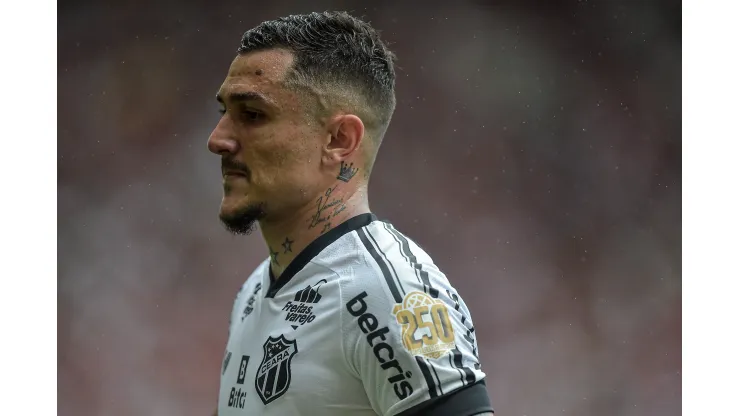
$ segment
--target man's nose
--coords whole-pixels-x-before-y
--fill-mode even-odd
[[[239,143],[234,137],[232,130],[229,126],[229,122],[226,117],[222,117],[210,136],[207,143],[208,150],[213,153],[219,155],[232,155],[238,152],[239,148]]]

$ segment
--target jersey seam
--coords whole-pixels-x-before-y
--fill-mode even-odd
[[[357,377],[360,377],[349,363],[344,344],[345,335],[344,330],[344,314],[342,309],[344,301],[343,295],[341,274],[336,271],[328,265],[312,260],[309,262],[325,269],[334,274],[337,278],[339,294],[338,298],[339,304],[339,312],[338,310],[339,318],[339,342],[340,352],[343,358],[344,364],[349,372]]]
[[[387,257],[389,255],[378,247],[373,246],[373,249],[377,252],[379,256],[384,256],[385,262],[381,257],[380,261],[388,268],[389,281],[386,277],[379,262],[374,259],[372,254],[362,241],[358,230],[356,230],[354,236],[362,254],[363,265],[373,272],[372,274],[375,279],[375,283],[381,288],[381,292],[385,295],[385,299],[391,306],[397,303],[393,293],[393,286],[397,287],[398,295],[402,301],[406,291],[400,282],[404,281],[406,276],[398,273],[395,266],[387,267],[393,264],[392,260]],[[369,226],[364,228],[368,236],[372,236],[372,232]],[[378,236],[373,236],[374,239]]]
[[[243,282],[238,291],[233,302],[232,307],[230,318],[229,333],[232,333],[233,327],[237,325],[236,322],[239,317],[238,309],[241,309],[241,304],[244,299],[243,295],[246,296],[246,289],[252,279],[258,276],[261,281],[262,277],[262,273],[257,273],[258,270],[262,270],[263,265],[265,261],[263,260],[260,264],[250,276]]]

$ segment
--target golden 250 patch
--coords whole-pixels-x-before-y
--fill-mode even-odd
[[[402,329],[401,337],[404,346],[412,355],[430,358],[439,358],[455,348],[455,336],[453,326],[449,318],[447,306],[440,299],[434,299],[425,293],[416,291],[407,293],[401,304],[396,304],[392,312]]]

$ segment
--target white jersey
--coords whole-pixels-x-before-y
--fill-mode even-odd
[[[458,401],[454,411],[457,416],[473,415],[492,410],[482,381],[485,376],[479,363],[473,325],[468,308],[443,274],[422,249],[387,223],[380,221],[372,214],[363,214],[349,220],[319,237],[297,256],[276,282],[272,283],[268,258],[256,269],[239,291],[232,312],[227,347],[223,362],[218,409],[218,416],[267,415],[320,415],[325,416],[414,414],[452,393],[465,391],[465,400]]]

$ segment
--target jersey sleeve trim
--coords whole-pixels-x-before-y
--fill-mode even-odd
[[[407,261],[419,280],[422,282],[426,293],[427,293],[434,298],[439,298],[439,290],[433,286],[430,279],[427,271],[421,265],[411,249],[408,239],[394,228],[389,222],[383,222],[383,227],[393,238],[398,244],[402,257]]]
[[[409,264],[416,274],[418,280],[423,286],[426,293],[433,298],[439,298],[441,292],[432,283],[428,272],[423,267],[414,254],[409,241],[404,235],[395,229],[391,223],[387,222],[383,222],[383,227],[394,239],[397,243],[402,256]],[[463,356],[459,348],[455,347],[452,351],[451,366],[457,369],[461,375],[461,385],[466,386],[475,383],[476,377],[469,367],[464,366],[462,362]],[[453,302],[455,307],[455,311],[461,314],[461,324],[465,326],[466,332],[463,336],[469,343],[474,344],[472,334],[475,330],[468,318],[460,309],[459,299],[457,294],[453,293],[448,290],[447,295]],[[433,398],[437,396],[430,389],[430,396]]]
[[[439,290],[433,286],[428,273],[412,251],[410,242],[404,235],[399,232],[388,222],[382,222],[382,227],[395,242],[400,255],[407,262],[396,269],[383,250],[379,250],[379,244],[371,231],[366,228],[357,230],[358,236],[367,250],[376,262],[382,273],[396,304],[402,303],[406,292],[398,273],[409,273],[405,266],[409,267],[419,283],[423,286],[423,291],[433,298],[439,298]],[[429,396],[433,399],[445,394],[441,382],[433,366],[420,356],[415,358],[422,373]],[[475,380],[475,375],[467,368],[462,365],[462,354],[456,347],[452,352],[451,365],[460,372],[462,386],[472,384]],[[464,315],[461,322],[465,323]],[[402,266],[406,270],[401,270]]]
[[[386,283],[396,304],[402,304],[406,291],[403,286],[396,270],[392,263],[388,260],[387,255],[380,249],[376,239],[366,228],[357,229],[357,233],[365,248],[376,262],[382,273]],[[441,383],[434,367],[425,360],[417,357],[417,363],[423,375],[427,390],[430,396],[434,398],[439,396],[438,390],[442,391]]]
[[[403,286],[393,265],[388,259],[385,253],[378,248],[378,243],[372,235],[366,228],[357,229],[357,233],[364,247],[375,261],[380,269],[394,301],[399,304],[403,299],[401,292],[405,292]]]
[[[393,335],[390,339],[400,348],[394,361],[401,369],[389,381],[399,382],[408,378],[413,381],[408,393],[395,391],[398,402],[385,384],[371,391],[375,411],[385,415],[436,415],[453,414],[461,416],[492,412],[485,387],[473,387],[486,376],[479,367],[472,324],[465,306],[442,272],[436,268],[427,254],[411,240],[393,228],[390,223],[377,222],[371,226],[356,230],[359,248],[365,252],[365,261],[374,276],[375,295],[369,295],[363,291],[363,286],[354,286],[353,293],[345,295],[353,298],[351,314],[356,317],[367,309],[383,314]],[[361,360],[364,366],[359,368],[366,386],[377,383],[378,373],[372,366],[365,368],[366,362]],[[358,317],[360,328],[367,334],[361,323],[376,321]],[[357,345],[360,350],[368,348],[362,338]],[[421,339],[418,330],[426,330],[428,335]],[[349,351],[356,346],[345,342],[345,350]],[[449,403],[434,413],[428,413],[444,403]],[[385,359],[383,370],[393,368]],[[415,367],[416,371],[403,372]],[[386,307],[389,312],[379,312]],[[463,400],[453,398],[461,395]],[[368,339],[373,348],[377,347]],[[354,292],[360,293],[354,298]]]
[[[402,411],[394,416],[445,416],[449,415],[464,416],[473,416],[488,412],[494,412],[485,385],[485,380],[481,380],[473,384],[419,404],[409,409]]]

